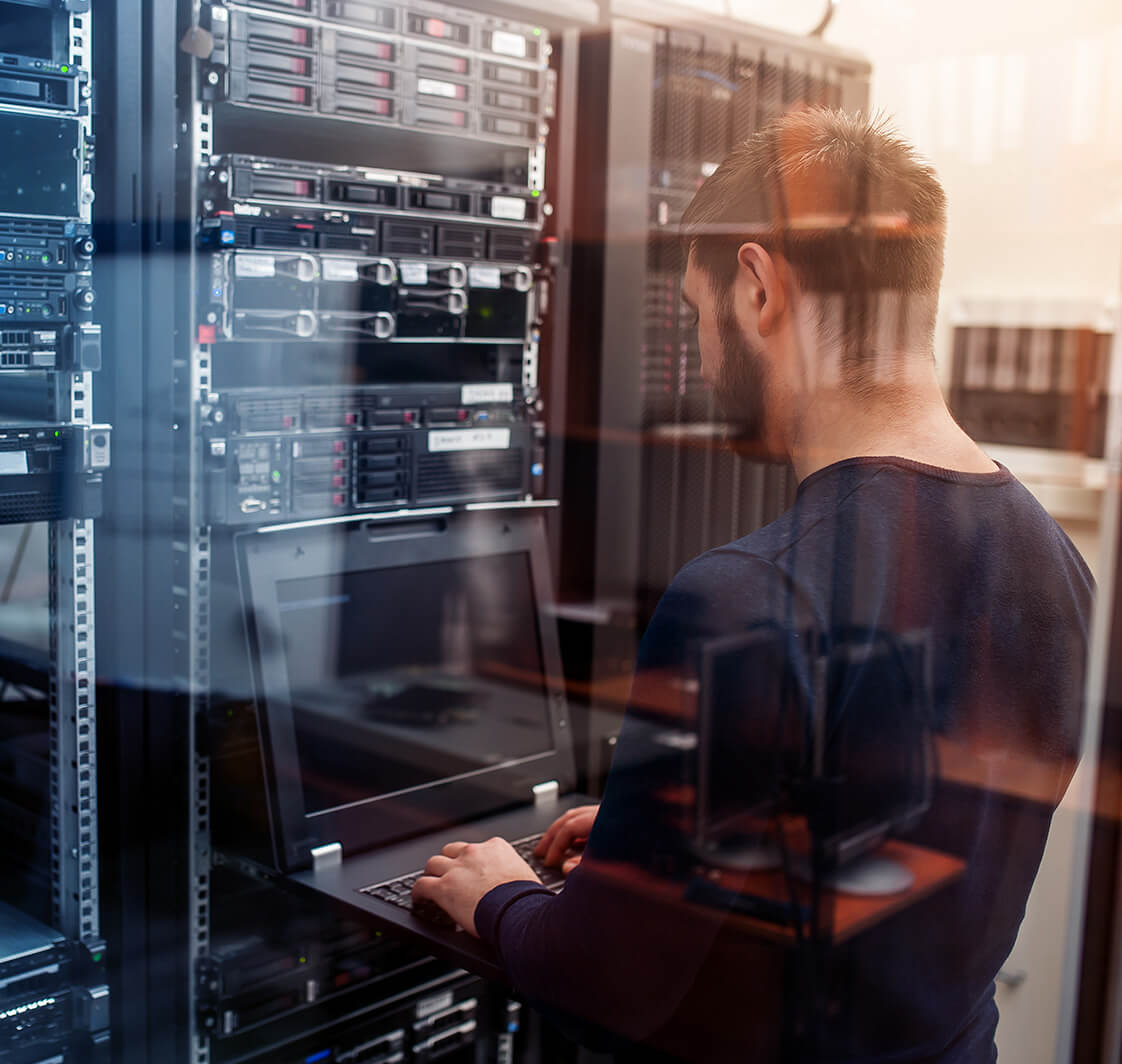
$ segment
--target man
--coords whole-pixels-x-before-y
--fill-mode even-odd
[[[549,895],[507,843],[451,844],[431,859],[415,890],[495,948],[517,989],[534,999],[688,1058],[760,1060],[779,1044],[760,1027],[785,1010],[775,958],[742,942],[729,952],[730,928],[704,932],[654,903],[607,888],[612,868],[633,868],[635,881],[682,856],[683,835],[658,720],[644,711],[643,680],[687,671],[697,642],[766,625],[826,633],[924,632],[929,643],[936,728],[966,782],[941,782],[917,838],[966,862],[962,877],[926,902],[872,929],[832,955],[818,989],[826,1002],[812,1046],[820,1059],[981,1062],[995,1060],[994,976],[1013,944],[1056,804],[1069,780],[1078,739],[1092,584],[1088,570],[1062,531],[1006,469],[993,462],[955,423],[943,400],[934,365],[933,342],[946,224],[945,195],[933,171],[881,122],[824,109],[785,116],[738,147],[699,190],[682,224],[688,259],[682,298],[696,314],[702,368],[731,422],[792,464],[800,484],[794,507],[772,525],[693,560],[679,573],[659,604],[641,645],[635,690],[601,808],[577,810],[557,821],[539,849],[551,863],[574,862],[571,844],[588,835],[586,854],[559,897]],[[1031,769],[1038,784],[1027,802],[1014,783]]]

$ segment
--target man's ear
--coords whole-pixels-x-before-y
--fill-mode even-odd
[[[787,295],[785,285],[777,264],[766,250],[757,243],[745,243],[738,248],[738,262],[741,270],[748,271],[752,276],[749,280],[758,315],[758,329],[761,337],[767,337],[777,328],[787,307]]]

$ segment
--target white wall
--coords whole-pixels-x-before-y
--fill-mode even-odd
[[[947,0],[901,3],[896,0],[843,0],[827,39],[863,51],[873,63],[872,104],[894,114],[897,126],[934,164],[948,192],[950,209],[946,267],[937,348],[940,368],[948,372],[952,312],[957,300],[1076,301],[1117,305],[1122,277],[1122,5],[1106,0],[1073,0],[1066,4],[996,0]],[[1069,800],[1058,810],[1022,930],[1006,969],[1025,971],[1027,979],[1018,989],[998,988],[1000,1058],[1030,1064],[1055,1061],[1066,915],[1071,898],[1075,833],[1080,815]],[[1100,543],[1096,525],[1081,523],[1067,528],[1094,570]],[[786,9],[811,25],[821,5],[797,0]]]

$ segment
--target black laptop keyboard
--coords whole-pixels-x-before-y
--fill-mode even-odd
[[[359,888],[360,892],[391,903],[410,911],[414,911],[412,896],[412,890],[415,883],[425,873],[421,870],[392,880]],[[541,860],[533,855],[533,851],[543,836],[539,834],[515,841],[511,845],[541,880],[543,884],[555,893],[560,892],[564,885],[564,875],[559,868],[546,867]],[[419,911],[416,915],[429,915]]]

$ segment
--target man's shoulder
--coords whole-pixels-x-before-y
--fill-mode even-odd
[[[729,586],[729,580],[735,580],[738,587],[743,585],[744,581],[754,581],[768,582],[782,579],[780,570],[766,552],[758,550],[751,535],[708,550],[690,560],[678,571],[671,584],[671,589],[679,591],[691,591],[699,589],[714,590]]]

